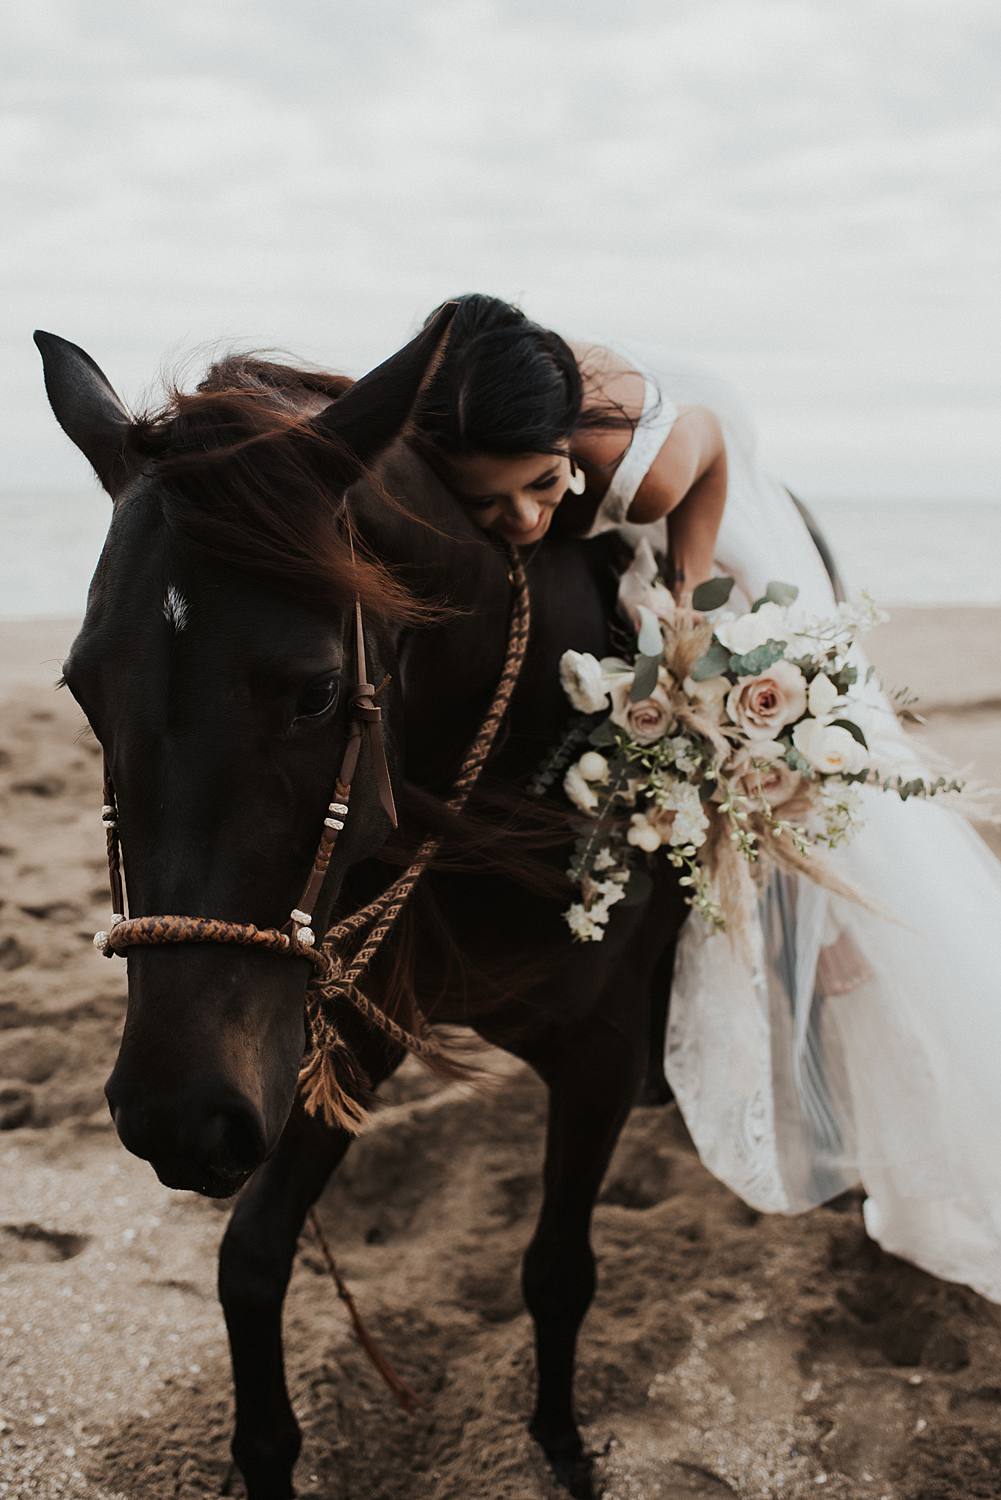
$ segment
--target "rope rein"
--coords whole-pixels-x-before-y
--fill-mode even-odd
[[[411,1032],[363,993],[359,984],[390,933],[412,893],[442,844],[441,836],[425,837],[405,871],[371,902],[335,923],[317,946],[312,929],[312,915],[349,808],[351,789],[363,738],[368,738],[380,801],[395,827],[396,816],[375,689],[368,681],[361,603],[355,600],[355,628],[358,680],[352,695],[351,729],[308,882],[284,929],[210,918],[173,915],[126,917],[116,799],[110,772],[105,762],[103,820],[106,826],[109,875],[113,914],[110,931],[96,933],[93,943],[107,956],[123,955],[130,947],[198,943],[234,944],[306,958],[314,967],[304,1002],[311,1046],[300,1071],[299,1084],[306,1110],[355,1135],[363,1129],[369,1116],[357,1097],[359,1080],[353,1058],[340,1035],[333,1013],[334,1001],[343,1000],[396,1045],[426,1060],[442,1055],[421,1016],[419,1032]],[[505,659],[488,711],[461,765],[446,805],[451,813],[464,809],[493,747],[520,676],[527,649],[531,620],[529,590],[522,562],[512,548],[508,575],[514,591]],[[342,950],[356,943],[358,948],[349,959]]]

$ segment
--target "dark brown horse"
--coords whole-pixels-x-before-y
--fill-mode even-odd
[[[398,443],[442,333],[436,325],[358,384],[242,359],[217,367],[197,393],[175,396],[155,419],[130,419],[100,369],[74,344],[39,334],[52,409],[115,500],[110,529],[64,675],[103,747],[117,791],[131,914],[177,912],[278,926],[300,893],[348,730],[345,704],[354,593],[364,601],[372,679],[392,678],[382,698],[392,768],[412,842],[430,822],[490,699],[503,659],[512,594],[506,558],[472,525],[406,443]],[[556,666],[565,648],[606,653],[612,572],[603,543],[552,540],[530,560],[533,628],[524,667],[461,858],[431,870],[408,932],[373,968],[374,994],[402,1014],[410,984],[432,1021],[462,1023],[531,1064],[550,1089],[542,1213],[524,1261],[524,1293],[535,1327],[539,1387],[530,1429],[566,1486],[582,1497],[594,1489],[571,1398],[577,1334],[595,1290],[595,1265],[589,1239],[592,1208],[614,1144],[644,1079],[652,1032],[661,1024],[674,942],[686,909],[669,877],[646,903],[618,908],[602,945],[574,945],[560,914],[568,894],[517,878],[495,793],[513,802],[567,722]],[[303,1219],[351,1142],[304,1111],[296,1098],[308,966],[303,960],[204,943],[129,952],[127,1020],[107,1095],[121,1140],[169,1185],[224,1197],[245,1184],[222,1245],[219,1285],[231,1342],[236,1391],[234,1454],[252,1500],[289,1497],[301,1438],[285,1386],[281,1325],[283,1300]],[[351,814],[314,918],[319,932],[399,871],[369,762],[363,752]],[[397,1066],[403,1053],[346,1008],[339,1025],[373,1088]],[[554,878],[565,865],[570,834],[537,857]],[[353,563],[344,526],[347,515],[358,547]]]

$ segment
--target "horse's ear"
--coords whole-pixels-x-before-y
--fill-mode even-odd
[[[39,330],[33,336],[42,357],[46,391],[55,416],[63,430],[88,459],[105,489],[114,497],[127,479],[133,466],[128,447],[131,422],[122,403],[102,371],[83,349],[56,335]]]
[[[313,425],[319,431],[336,435],[363,464],[371,462],[396,439],[404,435],[422,393],[434,375],[443,355],[451,322],[458,304],[445,303],[425,328],[402,349],[364,376],[316,417]]]

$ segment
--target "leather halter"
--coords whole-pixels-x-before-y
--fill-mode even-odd
[[[114,910],[110,931],[95,933],[94,944],[109,958],[132,946],[157,943],[151,923],[183,923],[192,925],[177,929],[169,941],[250,942],[258,946],[275,946],[290,952],[312,948],[315,941],[311,921],[339,834],[343,828],[363,737],[368,740],[379,799],[394,829],[399,826],[385,748],[381,707],[375,700],[377,689],[367,679],[367,659],[361,603],[357,596],[354,605],[355,654],[357,681],[351,693],[349,734],[309,876],[299,900],[279,934],[281,944],[274,944],[267,939],[268,929],[259,929],[252,925],[183,917],[127,918],[120,862],[117,804],[108,762],[104,761],[104,806],[101,813],[108,833],[110,883]],[[237,935],[242,928],[246,938]]]
[[[361,601],[355,599],[354,616],[357,681],[351,696],[351,726],[311,869],[298,904],[281,930],[212,918],[177,915],[130,917],[126,916],[116,798],[109,768],[105,759],[103,820],[106,828],[109,875],[113,912],[110,930],[95,933],[94,945],[108,957],[123,956],[130,947],[199,943],[236,944],[308,959],[315,971],[307,992],[307,1009],[314,1058],[328,1056],[343,1046],[326,1006],[335,998],[344,999],[398,1044],[421,1056],[436,1055],[438,1048],[425,1035],[412,1035],[359,991],[358,984],[441,842],[433,837],[423,840],[410,866],[379,896],[332,927],[318,946],[312,928],[313,915],[345,819],[363,738],[368,739],[380,802],[395,828],[397,821],[376,688],[368,681]],[[455,813],[465,805],[492,747],[519,678],[527,647],[530,624],[530,595],[522,563],[514,548],[509,549],[509,579],[515,591],[505,661],[488,711],[464,759],[446,805]],[[346,961],[338,946],[361,939],[353,958]],[[356,1120],[339,1118],[346,1128],[356,1128]]]

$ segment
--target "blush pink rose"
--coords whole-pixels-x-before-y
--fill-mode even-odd
[[[787,807],[804,793],[808,783],[803,774],[780,762],[772,762],[759,768],[750,765],[737,779],[737,784],[741,792],[754,798],[762,797],[772,810]],[[804,800],[803,809],[807,806]]]
[[[802,671],[791,662],[780,660],[756,677],[739,679],[727,696],[727,712],[729,719],[745,732],[749,739],[775,739],[783,728],[801,718],[807,708],[807,686]]]
[[[674,725],[675,715],[664,686],[666,675],[662,670],[660,681],[649,697],[634,702],[630,701],[632,678],[617,682],[611,686],[610,693],[612,704],[611,719],[628,733],[638,744],[650,744],[665,736]]]

